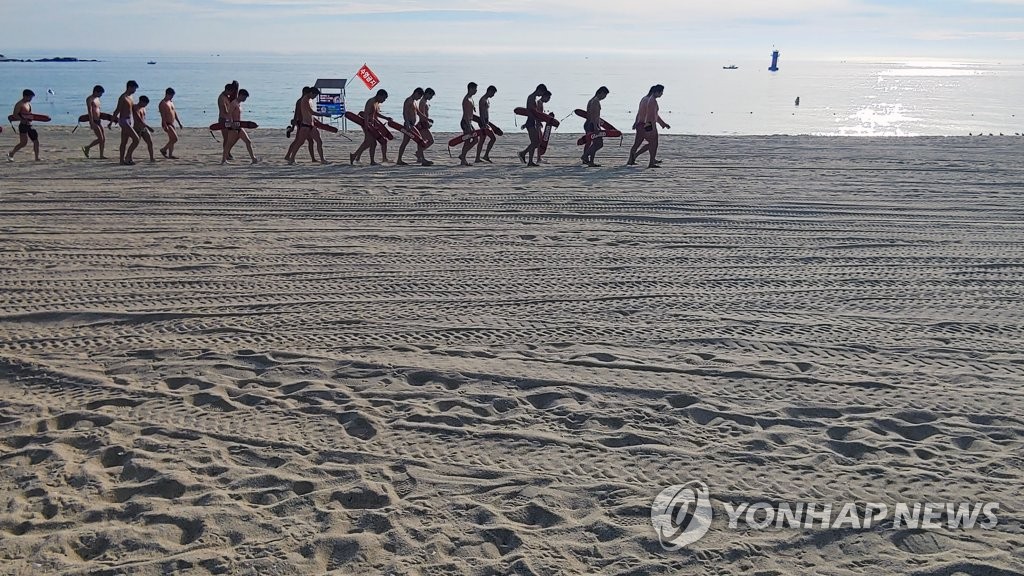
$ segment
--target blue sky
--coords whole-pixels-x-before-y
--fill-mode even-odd
[[[849,58],[879,56],[907,56],[1024,60],[1024,0],[696,0],[456,0],[436,1],[406,0],[349,2],[329,0],[113,0],[96,3],[73,0],[34,0],[28,11],[42,16],[22,27],[11,23],[24,20],[25,4],[1,0],[0,21],[9,23],[0,39],[0,53],[15,57],[22,54],[87,55],[123,51],[127,53],[289,53],[318,52],[449,53],[462,51],[508,53],[614,52],[627,54],[676,53],[707,57],[758,55],[777,44],[792,58]]]

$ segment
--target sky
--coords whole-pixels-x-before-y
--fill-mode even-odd
[[[266,53],[375,54],[501,53],[505,54],[616,53],[627,55],[664,54],[699,57],[759,57],[776,45],[792,59],[836,59],[887,56],[1024,60],[1024,0],[455,0],[332,1],[328,0],[34,0],[30,3],[0,0],[0,21],[7,23],[0,39],[0,53],[10,57],[69,56],[86,57],[116,52],[152,54]],[[26,12],[40,15],[37,21],[26,20]]]

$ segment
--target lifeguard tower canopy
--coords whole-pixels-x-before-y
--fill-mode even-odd
[[[347,80],[343,79],[317,79],[314,87],[319,89],[322,91],[326,90],[339,91],[344,93],[346,88]]]
[[[330,115],[333,123],[338,123],[339,117],[343,125],[347,124],[344,120],[344,115],[346,111],[346,90],[347,80],[343,79],[317,79],[313,86],[321,91],[317,99],[317,112]],[[347,130],[347,125],[343,127]]]

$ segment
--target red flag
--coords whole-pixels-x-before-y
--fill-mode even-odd
[[[363,81],[367,88],[371,90],[377,86],[380,82],[378,77],[365,63],[357,73],[357,77]]]

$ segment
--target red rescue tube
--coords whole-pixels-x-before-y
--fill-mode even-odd
[[[387,126],[405,135],[422,147],[427,147],[426,141],[425,141],[420,133],[417,129],[408,129],[403,125],[392,119],[387,120]]]
[[[612,125],[608,122],[603,119],[601,121],[601,129],[605,131],[616,131],[617,129]],[[577,109],[573,112],[580,117],[585,119],[589,118],[587,112],[581,109]],[[618,135],[614,136],[618,138]]]
[[[318,129],[323,130],[330,133],[336,133],[340,131],[337,127],[323,123],[319,121],[314,120],[313,125]]]
[[[473,120],[479,125],[481,125],[481,128],[485,128],[497,136],[503,136],[504,132],[500,128],[494,124],[490,122],[488,122],[486,127],[482,125],[481,119],[478,115],[474,115]]]
[[[109,122],[113,120],[112,115],[107,113],[100,113],[100,120]],[[83,114],[78,118],[78,122],[80,123],[89,121],[89,114]]]
[[[40,122],[49,122],[52,120],[49,116],[38,114],[33,114],[13,115],[13,114],[8,116],[8,120],[11,122],[22,121],[24,116],[26,120]]]
[[[617,138],[622,136],[622,132],[617,130],[604,130],[597,132],[588,134],[577,140],[577,146],[588,145],[593,142],[593,140],[600,138]]]
[[[559,127],[560,122],[555,118],[553,112],[547,115],[534,111],[530,111],[523,107],[518,107],[514,109],[514,113],[521,116],[532,117],[538,121],[543,122],[554,127]]]
[[[483,129],[479,129],[467,134],[461,134],[452,139],[448,143],[448,147],[454,147],[462,145],[468,140],[475,140],[486,135],[487,131]]]
[[[378,126],[371,127],[370,131],[378,142],[383,145],[388,139],[381,130],[385,128],[378,124]],[[366,123],[364,117],[351,111],[345,112],[345,117],[359,126],[364,127]]]
[[[254,129],[258,128],[258,124],[254,122],[250,121],[242,121],[238,123],[238,127],[244,129]],[[225,126],[223,123],[219,122],[209,126],[209,130],[214,131],[224,130]]]

